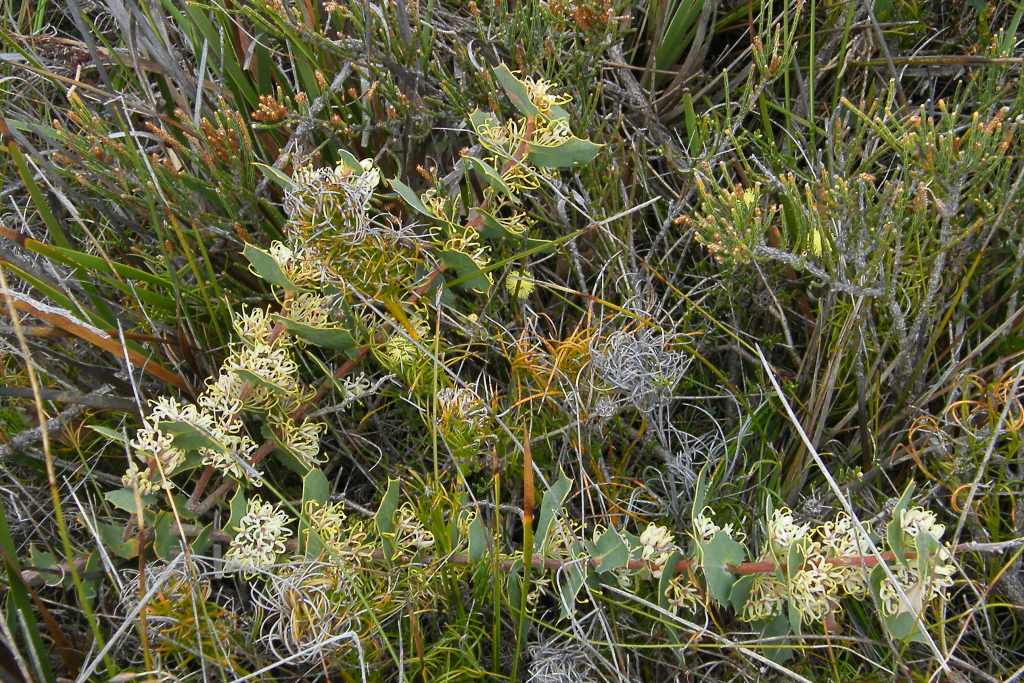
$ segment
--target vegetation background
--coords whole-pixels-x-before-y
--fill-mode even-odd
[[[351,1],[12,0],[3,4],[0,32],[0,260],[6,317],[0,331],[0,547],[5,577],[0,677],[6,680],[617,680],[1006,681],[1024,676],[1022,385],[1024,253],[1020,4],[902,0],[607,0]],[[288,312],[299,295],[258,256],[293,238],[303,196],[324,212],[312,181],[347,187],[367,158],[385,180],[365,206],[376,242],[339,241],[323,252],[325,337],[280,318],[291,341],[288,391],[250,371],[246,392],[269,396],[242,429],[266,448],[260,495],[275,504],[258,529],[274,528],[273,569],[239,571],[226,562],[245,527],[247,465],[171,467],[176,493],[124,488],[134,439],[160,396],[191,404],[244,345],[238,315],[256,309]],[[954,584],[933,600],[912,595],[915,629],[895,632],[878,598],[827,601],[826,613],[752,624],[717,590],[706,538],[693,528],[706,504],[742,545],[718,565],[771,560],[771,511],[790,507],[796,527],[820,528],[847,508],[881,534],[911,482],[913,501],[945,524]],[[540,166],[532,115],[515,88],[544,96],[544,80],[565,114],[547,131],[564,142],[563,120],[592,159]],[[317,508],[342,525],[345,571],[318,559],[309,531]],[[474,113],[528,123],[498,152]],[[174,437],[191,454],[221,444],[191,427]],[[541,549],[539,565],[523,570],[523,547]],[[674,534],[664,542],[643,533],[652,523]],[[338,165],[344,178],[300,174]],[[272,525],[279,508],[290,512],[287,532]],[[324,426],[299,434],[309,412]]]

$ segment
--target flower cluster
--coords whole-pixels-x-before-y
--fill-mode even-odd
[[[717,532],[721,532],[725,534],[730,538],[743,538],[742,533],[737,533],[732,523],[721,526],[716,523],[712,517],[714,512],[709,506],[705,506],[694,518],[694,536],[701,541],[711,541]]]
[[[653,578],[661,578],[665,565],[675,546],[675,540],[673,534],[665,527],[650,523],[639,538],[642,548],[641,559],[650,563]]]
[[[790,569],[788,583],[779,576],[761,575],[754,581],[750,598],[743,611],[746,620],[768,620],[780,612],[787,599],[806,623],[821,621],[830,613],[839,610],[842,597],[864,598],[870,593],[870,572],[860,559],[871,554],[871,541],[860,533],[855,523],[844,514],[815,528],[794,522],[792,512],[785,507],[774,512],[768,526],[768,537],[760,561],[773,560],[777,566],[784,566],[792,555],[789,550],[795,547],[803,561],[802,567]],[[952,584],[953,567],[947,563],[950,556],[947,549],[940,547],[935,555],[931,574],[922,578],[917,564],[895,564],[892,571],[906,595],[916,596],[918,610]],[[917,507],[900,510],[900,523],[908,548],[919,534],[927,534],[938,544],[944,531],[944,526],[936,522],[934,513]],[[900,611],[898,587],[886,576],[880,587],[880,599],[884,613],[890,617]]]
[[[455,460],[460,466],[473,468],[477,465],[476,458],[482,449],[493,437],[493,429],[490,412],[477,392],[475,386],[439,389],[436,397],[438,409],[437,423],[438,431],[444,439]]]
[[[272,503],[263,501],[258,495],[248,501],[247,511],[234,529],[237,533],[230,545],[225,557],[234,561],[247,570],[257,569],[274,565],[279,557],[285,550],[285,540],[293,534],[287,526],[291,521],[287,514],[280,510]]]
[[[434,546],[435,540],[433,533],[425,528],[411,505],[405,504],[396,512],[395,534],[392,540],[396,548],[405,551],[425,550]]]
[[[245,461],[256,447],[255,443],[241,431],[242,424],[236,419],[240,407],[239,395],[242,389],[232,378],[225,381],[212,381],[197,404],[180,404],[172,397],[160,397],[153,402],[151,411],[130,443],[137,458],[149,466],[141,472],[133,460],[123,480],[125,486],[138,486],[141,493],[148,493],[171,485],[168,479],[185,460],[187,451],[175,446],[172,429],[183,427],[202,436],[205,444],[197,448],[205,464],[216,466],[242,479],[252,474],[243,472],[239,463]],[[158,473],[162,477],[160,482],[153,481]],[[258,478],[254,478],[254,484],[259,484]]]

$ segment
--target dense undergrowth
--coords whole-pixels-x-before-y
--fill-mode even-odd
[[[1004,3],[529,0],[339,2],[333,1],[5,3],[0,50],[0,268],[3,297],[0,475],[0,557],[4,570],[0,670],[3,680],[407,680],[658,681],[662,680],[1007,681],[1021,677],[1024,526],[1022,279],[1021,8]]]

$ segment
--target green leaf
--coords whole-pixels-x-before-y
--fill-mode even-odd
[[[129,442],[122,433],[103,426],[93,425],[86,425],[87,427],[108,438],[123,444],[127,444]]]
[[[211,537],[213,530],[213,524],[202,526],[199,532],[191,543],[191,550],[196,554],[204,556],[212,545],[212,541]]]
[[[806,561],[806,555],[802,542],[794,542],[788,548],[786,564],[786,573],[787,587],[792,586],[794,576],[802,569]],[[787,602],[788,615],[791,631],[799,635],[802,631],[802,617],[793,600]]]
[[[182,538],[179,532],[173,515],[168,512],[162,512],[157,515],[154,525],[155,537],[153,541],[153,548],[158,557],[166,561],[170,561],[182,551]]]
[[[27,652],[31,659],[35,673],[41,681],[55,681],[49,665],[49,654],[43,645],[34,610],[17,559],[15,544],[11,536],[6,518],[6,508],[0,502],[0,546],[3,550],[1,566],[3,566],[7,589],[7,598],[5,602],[6,618],[10,632],[17,633],[24,639]]]
[[[244,248],[243,253],[257,274],[272,284],[291,292],[298,291],[297,287],[288,279],[278,264],[268,252],[247,243]]]
[[[139,552],[138,538],[134,536],[122,541],[122,536],[125,529],[119,526],[97,522],[96,524],[98,533],[103,543],[116,555],[124,559],[131,559],[138,556]]]
[[[436,220],[436,218],[425,206],[413,190],[396,178],[388,181],[392,187],[402,198],[407,204],[418,212],[431,219]]]
[[[490,532],[484,525],[481,518],[478,514],[469,525],[468,529],[469,541],[469,548],[468,553],[470,560],[480,560],[486,557],[490,548],[491,543]]]
[[[523,575],[524,565],[521,557],[512,562],[512,564],[506,573],[507,581],[507,590],[509,602],[508,606],[512,619],[518,621],[522,616],[522,593]]]
[[[572,481],[559,469],[559,477],[543,497],[540,514],[534,540],[533,552],[545,556],[551,530],[555,519],[555,515],[561,508],[571,488]]]
[[[279,386],[266,380],[260,376],[248,370],[242,369],[237,369],[232,372],[243,381],[257,387],[261,387],[266,389],[272,393],[282,397],[288,396],[288,392]]]
[[[700,471],[695,485],[693,497],[693,502],[691,510],[691,522],[695,527],[698,516],[702,513],[705,506],[706,495],[707,491],[707,472],[709,464],[705,464]]]
[[[128,488],[125,488],[108,492],[103,496],[106,500],[119,509],[134,514],[138,511],[136,507],[135,495],[133,490]],[[140,495],[143,508],[148,507],[156,503],[158,499],[155,495],[149,494]]]
[[[328,502],[330,494],[330,483],[325,474],[319,468],[313,468],[303,477],[302,502],[298,539],[300,554],[305,553],[309,557],[319,556],[325,548],[323,541],[317,532],[308,521],[308,517],[311,507],[317,508],[324,506]]]
[[[598,144],[572,136],[569,136],[566,140],[557,145],[542,145],[528,142],[528,161],[536,166],[552,168],[565,168],[588,163],[594,159],[602,146]]]
[[[174,511],[181,519],[190,521],[198,519],[195,513],[188,509],[188,498],[180,493],[174,493],[172,497],[174,504]]]
[[[185,457],[185,459],[171,472],[166,473],[169,475],[173,474],[175,475],[201,466],[203,457],[196,451],[187,451]]]
[[[94,603],[96,596],[103,581],[102,560],[99,551],[95,550],[88,555],[84,569],[83,574],[96,576],[96,578],[86,579],[83,582],[83,594],[90,604]],[[69,575],[68,580],[72,579]]]
[[[252,162],[254,166],[258,167],[262,171],[263,175],[273,181],[277,186],[286,191],[290,189],[292,185],[292,180],[280,170],[269,165],[257,162]]]
[[[505,195],[511,201],[516,201],[516,198],[511,188],[498,172],[498,171],[485,161],[471,156],[466,156],[462,157],[475,168],[485,179],[492,189]]]
[[[684,559],[684,555],[677,550],[673,550],[670,554],[666,562],[659,581],[658,594],[658,602],[659,606],[666,610],[671,609],[668,599],[667,593],[671,582],[678,572],[676,570],[676,566],[680,561]]]
[[[937,552],[941,548],[941,544],[928,533],[922,531],[914,538],[914,545],[917,555],[916,559],[920,576],[930,576],[937,561]]]
[[[60,570],[58,560],[53,554],[47,551],[41,550],[34,544],[30,544],[29,560],[32,566],[38,570],[55,570],[53,571],[40,571],[40,575],[45,577],[44,581],[47,586],[54,587],[61,585],[66,578],[70,578],[68,572]]]
[[[564,572],[559,572],[556,576],[560,605],[560,620],[574,614],[578,595],[583,586],[588,583],[588,578],[593,576],[593,571],[588,567],[578,564],[567,566]]]
[[[540,112],[530,99],[527,85],[513,75],[503,62],[497,67],[492,70],[499,83],[503,88],[516,108],[525,116],[536,116]]]
[[[735,566],[743,562],[745,558],[745,547],[724,533],[718,530],[709,541],[698,543],[701,557],[701,564],[704,571],[709,592],[716,601],[723,605],[729,604],[730,593],[736,577],[726,571],[726,566]]]
[[[761,639],[778,638],[783,638],[790,635],[790,625],[786,614],[780,613],[773,621],[765,624],[761,633]],[[783,664],[793,656],[794,652],[793,648],[780,646],[774,646],[771,644],[762,647],[765,657],[778,664]]]
[[[878,613],[890,637],[897,641],[910,642],[928,642],[921,630],[919,615],[900,599],[901,607],[894,616],[887,615],[883,610],[880,595],[880,588],[886,577],[885,570],[881,565],[876,565],[872,571],[869,578],[871,592],[875,602]],[[907,597],[914,598],[913,592],[921,590],[918,586],[908,588]]]
[[[753,575],[745,575],[738,578],[734,583],[730,591],[729,598],[729,602],[738,615],[742,614],[743,610],[749,599],[753,584],[756,577]]]
[[[676,65],[686,48],[694,39],[695,24],[705,0],[682,0],[675,7],[675,11],[667,25],[658,44],[655,61],[656,68],[662,70],[670,70]]]
[[[364,170],[356,157],[346,150],[341,148],[338,148],[334,150],[338,155],[345,167],[349,169],[354,175],[358,176],[363,174]]]
[[[446,266],[452,268],[463,282],[466,287],[481,293],[487,293],[490,288],[490,283],[485,274],[481,272],[480,266],[466,253],[454,250],[439,251],[439,256]]]
[[[193,451],[202,448],[212,449],[224,454],[228,454],[228,449],[206,430],[190,423],[179,421],[177,422],[161,422],[157,424],[160,431],[173,436],[173,446],[184,451]]]
[[[138,280],[162,289],[170,289],[172,285],[167,278],[115,261],[109,262],[102,257],[88,254],[67,248],[50,245],[31,240],[26,240],[26,248],[42,255],[69,266],[81,268],[90,272],[109,274],[116,274],[126,279]]]
[[[551,241],[528,238],[523,235],[511,231],[507,228],[490,213],[478,209],[471,212],[471,218],[477,215],[481,217],[483,222],[479,229],[480,234],[488,240],[502,244],[510,248],[522,247],[525,240],[526,248],[531,249],[536,248],[543,253],[551,253],[555,252],[555,246]]]
[[[469,116],[472,125],[476,133],[480,135],[481,129],[488,128],[492,128],[498,125],[498,119],[492,114],[476,108]]]
[[[238,486],[235,494],[230,502],[230,512],[228,522],[223,526],[223,531],[233,537],[237,534],[237,530],[247,510],[247,501],[243,487]]]
[[[629,559],[629,551],[619,534],[613,529],[608,529],[593,543],[592,558],[596,564],[596,573],[603,574],[627,566]]]
[[[902,511],[906,509],[910,504],[915,486],[912,481],[907,487],[892,511],[892,518],[886,528],[888,543],[897,560],[904,566],[908,566],[908,563],[903,546],[903,532],[900,518]]]
[[[549,110],[550,112],[549,120],[552,121],[560,120],[570,121],[570,116],[567,110],[559,105],[552,105]]]
[[[286,318],[278,314],[272,314],[271,319],[276,323],[281,323],[289,333],[305,341],[321,347],[344,352],[352,359],[358,356],[358,344],[349,330],[340,327],[326,328],[315,327]]]
[[[385,557],[390,561],[392,553],[391,541],[394,536],[396,528],[394,521],[394,515],[398,508],[401,483],[399,479],[389,479],[388,486],[377,512],[374,517],[375,524],[381,536],[383,549]]]
[[[312,465],[303,457],[292,449],[290,444],[282,440],[275,431],[265,424],[262,428],[261,431],[265,439],[272,440],[277,447],[271,452],[276,460],[300,477],[305,477],[312,469]]]

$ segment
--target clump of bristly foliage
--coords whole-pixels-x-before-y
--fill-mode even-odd
[[[1009,680],[1021,676],[1024,528],[1024,339],[1020,27],[1024,11],[1009,3],[542,0],[454,2],[69,2],[5,3],[0,34],[0,566],[0,678],[20,681],[403,680],[664,681],[684,670],[703,680]]]

